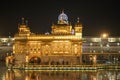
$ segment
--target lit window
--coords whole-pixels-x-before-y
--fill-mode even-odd
[[[114,38],[108,38],[108,41],[111,42],[115,42],[117,40]]]
[[[90,46],[94,45],[92,44],[94,43],[90,43]]]
[[[120,43],[117,43],[118,47],[120,44]]]
[[[77,44],[73,45],[76,46],[77,46]]]
[[[10,46],[10,43],[6,44],[9,46]]]
[[[110,47],[108,43],[106,46],[109,47]]]

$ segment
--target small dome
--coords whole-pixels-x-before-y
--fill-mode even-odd
[[[68,25],[68,17],[63,11],[58,17],[58,22],[61,22],[66,24],[67,23]]]

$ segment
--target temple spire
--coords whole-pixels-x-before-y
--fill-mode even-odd
[[[77,23],[81,22],[80,21],[79,16],[77,19]]]
[[[62,9],[62,13],[64,13],[64,9]]]
[[[22,16],[22,25],[25,24],[25,20]]]
[[[26,25],[28,25],[28,20],[26,20]]]

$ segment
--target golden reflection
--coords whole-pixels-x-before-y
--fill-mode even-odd
[[[120,71],[22,71],[16,70],[18,71],[7,70],[5,76],[5,80],[119,80],[120,78]]]

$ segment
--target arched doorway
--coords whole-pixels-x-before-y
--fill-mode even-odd
[[[41,59],[38,57],[32,57],[29,61],[29,63],[34,64],[40,64],[41,63]]]

